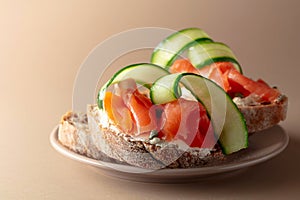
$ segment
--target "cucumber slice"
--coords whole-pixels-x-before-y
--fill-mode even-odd
[[[150,96],[152,103],[157,104],[164,104],[173,101],[177,99],[182,95],[181,90],[179,86],[180,79],[183,77],[181,76],[176,73],[175,74],[171,74],[167,76],[164,76],[157,80],[152,86],[150,90]]]
[[[189,29],[184,29],[173,34],[169,36],[160,43],[155,49],[152,54],[151,59],[151,63],[159,65],[165,68],[169,68],[169,67],[174,61],[177,57],[181,53],[196,42],[201,41],[211,41],[210,37],[202,30],[197,28],[187,28]]]
[[[152,86],[150,91],[152,100],[155,104],[161,104],[170,102],[180,97],[181,93],[180,82],[193,94],[196,99],[204,105],[211,120],[213,125],[216,137],[218,138],[224,154],[230,154],[232,153],[248,147],[248,133],[244,117],[228,95],[222,88],[210,80],[198,75],[190,73],[178,73],[164,76],[157,80]]]
[[[188,49],[188,56],[191,62],[195,67],[200,68],[211,64],[215,62],[223,61],[227,61],[232,62],[237,70],[242,74],[242,70],[239,63],[238,63],[237,59],[234,54],[228,46],[222,43],[218,42],[203,42],[199,43],[196,43]]]
[[[148,84],[152,84],[154,82],[159,78],[165,75],[169,74],[169,72],[163,68],[154,64],[146,63],[140,63],[138,64],[134,64],[123,68],[116,73],[114,75],[99,91],[97,101],[98,99],[98,104],[99,108],[103,108],[103,101],[105,94],[106,91],[109,86],[115,83],[117,83],[123,80],[130,78],[134,79],[136,82],[142,85],[147,86]]]

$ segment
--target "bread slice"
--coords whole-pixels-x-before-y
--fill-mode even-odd
[[[110,162],[125,163],[143,168],[150,169],[173,168],[186,168],[206,166],[222,162],[225,158],[219,147],[212,149],[186,148],[188,146],[180,147],[183,144],[170,143],[166,143],[163,145],[151,144],[149,140],[136,139],[129,135],[123,133],[118,130],[112,125],[103,126],[100,122],[104,118],[101,118],[101,112],[95,104],[87,107],[89,108],[87,114],[71,112],[68,112],[63,116],[59,127],[58,138],[61,143],[73,151],[91,158]],[[94,125],[98,123],[98,127]]]
[[[80,154],[96,159],[110,162],[125,163],[139,167],[149,169],[172,168],[185,168],[209,166],[218,164],[223,162],[228,158],[222,152],[218,144],[212,149],[191,148],[179,142],[175,142],[169,143],[161,141],[158,143],[153,143],[147,138],[136,138],[124,133],[108,120],[106,115],[95,105],[90,105],[87,110],[87,114],[80,114],[73,112],[66,113],[62,118],[59,129],[59,140],[63,145]],[[244,106],[239,107],[245,118],[248,129],[250,133],[260,131],[275,125],[286,118],[287,106],[288,102],[286,96],[278,102],[266,105]]]
[[[286,119],[288,104],[288,99],[286,96],[282,95],[278,101],[266,105],[260,104],[262,105],[248,106],[239,106],[239,109],[244,116],[244,117],[246,121],[247,128],[249,133],[253,133],[261,131],[269,128],[273,126]]]

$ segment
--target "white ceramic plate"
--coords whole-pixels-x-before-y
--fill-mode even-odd
[[[96,167],[97,170],[110,176],[136,181],[168,183],[169,182],[182,182],[204,180],[209,179],[212,177],[223,177],[251,166],[261,163],[274,157],[284,150],[288,144],[289,138],[285,131],[280,126],[276,126],[267,130],[253,134],[249,139],[249,148],[229,156],[223,163],[215,166],[185,169],[162,169],[154,171],[149,171],[124,164],[119,164],[92,159],[74,152],[63,146],[58,140],[58,126],[55,127],[50,136],[50,141],[53,147],[60,153],[74,160]]]

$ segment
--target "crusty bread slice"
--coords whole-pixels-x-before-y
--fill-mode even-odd
[[[103,115],[96,105],[88,106],[87,114],[81,114],[70,112],[66,113],[62,118],[59,129],[59,141],[72,150],[78,153],[95,159],[112,162],[127,163],[136,166],[149,169],[172,168],[181,168],[200,167],[213,165],[221,163],[227,158],[223,155],[217,143],[214,149],[204,149],[183,147],[177,143],[163,143],[163,145],[152,144],[149,140],[138,139],[123,133],[111,124],[103,124]],[[285,97],[279,102],[267,105],[249,106],[239,107],[245,118],[248,129],[250,133],[260,131],[275,125],[286,118],[287,106],[287,98]]]
[[[88,114],[68,112],[63,116],[59,127],[58,138],[63,145],[80,154],[99,160],[111,162],[125,163],[147,169],[174,168],[182,168],[199,167],[218,163],[225,159],[225,158],[220,149],[204,150],[197,148],[192,148],[182,149],[176,144],[169,144],[164,147],[152,144],[148,141],[137,140],[129,135],[119,132],[113,128],[109,129],[100,125],[96,127],[94,125],[99,122],[99,116],[100,112],[97,106],[88,106]]]
[[[249,133],[252,133],[264,130],[273,126],[277,124],[281,121],[285,120],[287,113],[288,103],[288,99],[286,96],[282,96],[280,100],[280,101],[265,105],[245,106],[239,106],[239,108],[242,114],[243,114],[246,121],[247,128]]]

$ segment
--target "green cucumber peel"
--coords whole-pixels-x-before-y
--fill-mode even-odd
[[[188,51],[188,57],[193,65],[197,68],[199,69],[201,68],[209,65],[216,62],[231,62],[233,63],[235,68],[241,73],[242,73],[242,69],[239,63],[238,62],[236,57],[232,51],[226,44],[218,42],[209,41],[209,42],[199,42],[190,47]]]
[[[105,93],[110,85],[117,83],[123,80],[131,78],[133,79],[139,84],[149,88],[152,83],[162,76],[169,74],[169,72],[163,68],[157,65],[149,63],[139,63],[137,64],[133,64],[125,67],[121,69],[113,75],[111,79],[107,81],[104,85],[99,91],[97,99],[97,103],[99,108],[102,109],[103,107],[103,100],[105,96]]]
[[[167,69],[168,69],[180,54],[187,49],[192,46],[196,43],[204,41],[212,41],[210,37],[202,30],[198,28],[187,28],[189,29],[184,29],[174,33],[169,36],[162,41],[154,50],[151,56],[151,63],[153,63],[161,66]]]
[[[187,28],[174,33],[169,36],[162,41],[154,50],[151,56],[151,63],[159,65],[167,69],[171,66],[178,56],[179,56],[186,50],[188,50],[188,57],[192,64],[198,69],[211,64],[215,62],[232,62],[235,68],[242,74],[242,69],[240,64],[238,63],[237,59],[232,51],[226,44],[218,42],[214,42],[204,31],[198,28]]]

